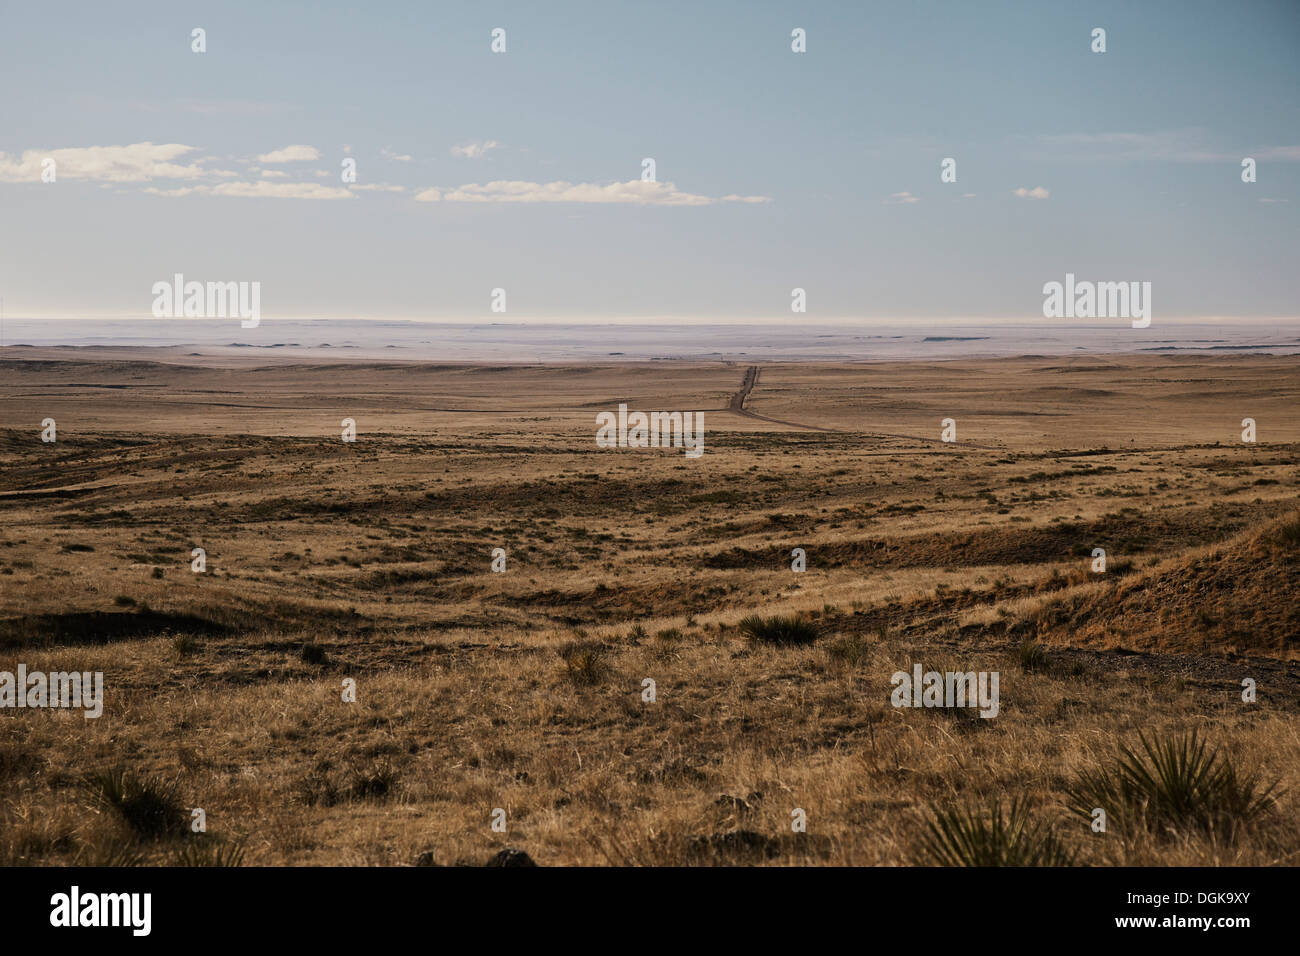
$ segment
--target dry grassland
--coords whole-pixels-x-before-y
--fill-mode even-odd
[[[1081,864],[1300,864],[1300,525],[1300,360],[1280,357],[1102,357],[763,367],[740,415],[728,409],[747,366],[666,362],[603,366],[283,365],[159,353],[8,349],[0,366],[0,669],[103,671],[106,699],[101,719],[61,710],[0,710],[0,863],[179,862],[194,837],[155,833],[97,795],[93,775],[123,767],[170,811],[203,807],[210,833],[200,860],[236,847],[250,864],[481,863],[505,846],[523,848],[540,864],[879,864],[924,863],[927,822],[946,807],[983,808],[1018,795]],[[1097,834],[1065,808],[1081,771],[1107,764],[1140,733],[1175,734],[1195,728],[1236,765],[1283,788],[1268,811],[1238,827],[1154,827]],[[705,410],[706,454],[597,448],[593,418],[622,401],[639,410]],[[1000,672],[1000,714],[891,707],[891,675],[919,663],[927,670]],[[798,616],[822,634],[806,647],[747,641],[737,625],[749,614]],[[40,442],[40,421],[57,420],[58,443]],[[1244,417],[1257,420],[1258,444],[1240,441]],[[937,441],[946,417],[957,420],[957,443]],[[357,420],[358,441],[340,441],[342,418]],[[806,549],[807,572],[791,572],[791,549]],[[490,572],[495,547],[507,549],[507,572]],[[206,549],[206,573],[189,570],[194,547]],[[1090,571],[1096,547],[1107,550],[1107,573]],[[1242,702],[1242,679],[1256,680],[1258,701]],[[490,828],[494,808],[506,810],[506,833]],[[807,833],[792,832],[793,810],[806,812]],[[356,703],[341,700],[344,679],[356,680]]]

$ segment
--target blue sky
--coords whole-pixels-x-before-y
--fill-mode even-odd
[[[1041,318],[1042,285],[1072,272],[1083,279],[1152,281],[1155,319],[1300,314],[1300,4],[1287,0],[1136,2],[605,3],[5,3],[0,9],[0,290],[9,316],[148,316],[153,283],[183,272],[187,279],[261,281],[264,316],[596,321],[621,318],[933,321],[948,318]],[[807,316],[789,314],[791,288],[807,289]],[[488,311],[494,287],[508,290],[507,316]],[[56,183],[39,182],[41,158],[58,157]],[[643,157],[655,158],[658,184],[639,184]],[[940,160],[957,159],[957,183],[940,183]],[[1258,182],[1242,183],[1240,160],[1257,158]],[[1090,52],[1092,28],[1107,29],[1107,53]],[[807,53],[790,52],[792,28],[807,30]],[[190,52],[192,28],[206,29],[207,53]],[[494,27],[506,29],[507,53],[489,51]],[[357,183],[339,179],[346,156],[357,160]]]

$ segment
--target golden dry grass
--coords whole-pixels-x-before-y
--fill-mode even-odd
[[[524,848],[541,864],[733,863],[914,864],[931,808],[1023,793],[1085,864],[1299,863],[1300,703],[1294,548],[1271,543],[1297,512],[1296,360],[1105,357],[763,369],[746,408],[823,432],[725,412],[745,367],[660,364],[625,367],[207,366],[94,359],[81,364],[52,353],[0,364],[0,668],[103,670],[108,698],[102,719],[57,711],[0,711],[0,860],[11,863],[87,862],[130,844],[152,862],[174,862],[178,841],[141,841],[87,795],[83,775],[118,765],[176,785],[186,807],[204,807],[211,833],[244,844],[249,864],[406,864],[428,850],[439,863],[482,862],[504,845]],[[1069,781],[1139,732],[1194,728],[1286,787],[1276,813],[1239,836],[1099,837],[1064,812]],[[594,414],[623,401],[642,409],[706,409],[706,454],[694,462],[667,451],[605,451],[594,446]],[[1000,671],[1001,714],[891,708],[891,674],[920,661],[927,670]],[[751,645],[737,627],[749,613],[802,615],[826,633],[809,648]],[[1027,639],[1044,642],[1048,665],[1024,673],[1016,650]],[[942,416],[958,419],[958,446],[936,442]],[[1260,444],[1237,441],[1245,416],[1259,421]],[[40,444],[38,422],[57,418],[59,443]],[[1089,572],[1092,547],[1107,548],[1108,574]],[[340,418],[358,420],[358,443],[339,441]],[[507,573],[489,571],[492,548],[508,549]],[[188,570],[194,546],[207,549],[207,573]],[[807,550],[808,572],[790,572],[792,548]],[[1258,681],[1258,702],[1240,700],[1245,677]],[[791,832],[792,810],[806,811],[808,833]],[[342,702],[343,679],[356,680],[357,703]],[[493,809],[506,810],[506,833],[490,829]],[[642,702],[644,679],[655,681],[656,702]]]

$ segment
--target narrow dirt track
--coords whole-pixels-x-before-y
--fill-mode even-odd
[[[767,417],[746,409],[744,405],[757,383],[759,375],[759,366],[748,366],[739,390],[732,395],[729,403],[728,410],[740,416],[771,423],[830,433],[843,433],[840,429],[812,425]],[[962,450],[1005,451],[1000,447],[967,442],[943,442],[942,440],[920,436],[870,431],[865,433],[877,437],[889,437],[934,444],[940,444]]]
[[[744,405],[757,382],[759,371],[758,366],[749,366],[746,370],[740,390],[732,395],[727,409],[740,416],[772,423],[825,432],[836,432],[839,430],[829,428],[770,418],[745,409]]]

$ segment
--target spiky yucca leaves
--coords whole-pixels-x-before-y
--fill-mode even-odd
[[[1242,772],[1216,747],[1210,748],[1197,731],[1161,737],[1139,734],[1139,747],[1122,746],[1111,764],[1082,771],[1068,792],[1070,811],[1090,821],[1096,807],[1106,811],[1107,826],[1127,835],[1143,829],[1161,836],[1189,830],[1219,833],[1233,839],[1240,828],[1250,826],[1271,809],[1279,795],[1277,781],[1265,782],[1259,771]]]
[[[574,686],[591,686],[601,683],[609,673],[608,649],[598,641],[590,640],[580,640],[564,644],[558,652],[564,666],[563,674]]]
[[[146,857],[143,849],[138,843],[129,840],[111,839],[110,840],[82,845],[78,850],[73,862],[77,866],[100,867],[135,867],[144,865]]]
[[[132,830],[141,837],[156,838],[179,835],[185,831],[186,811],[177,796],[175,785],[149,777],[144,777],[120,766],[88,777],[85,782],[98,805],[116,811]]]
[[[785,616],[775,615],[767,618],[757,614],[746,617],[740,621],[739,629],[751,642],[784,645],[799,645],[811,643],[821,636],[821,629],[811,622],[794,616]]]
[[[1074,862],[1074,854],[1066,849],[1046,822],[1033,820],[1026,799],[1017,796],[1005,811],[1000,800],[995,800],[988,810],[966,807],[953,807],[936,810],[921,841],[922,852],[931,864],[943,866],[1068,866]]]
[[[173,864],[177,866],[192,867],[237,867],[242,865],[245,851],[242,842],[227,842],[219,839],[198,837],[187,839],[173,857]]]

